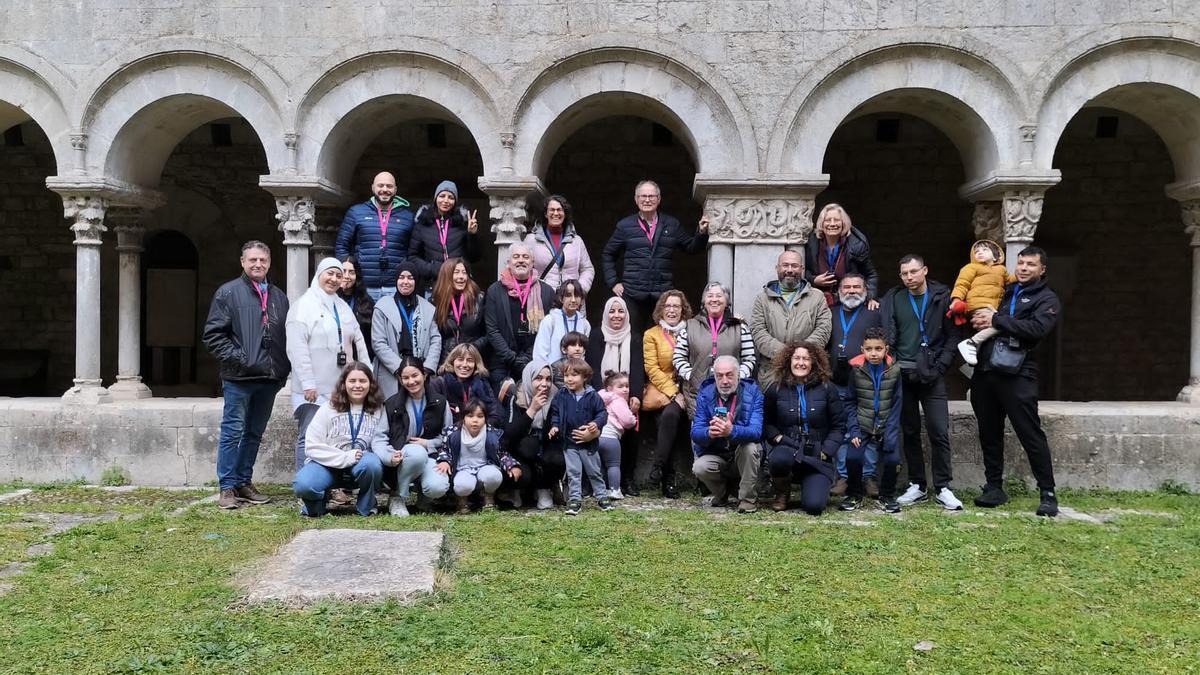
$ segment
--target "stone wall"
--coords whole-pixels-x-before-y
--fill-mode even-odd
[[[83,408],[48,399],[0,399],[0,481],[20,479],[31,482],[83,479],[97,483],[106,468],[119,465],[136,485],[203,485],[215,480],[215,450],[221,417],[220,399],[159,399]],[[1042,404],[1041,413],[1054,455],[1056,477],[1060,487],[1154,490],[1167,480],[1200,490],[1200,467],[1193,452],[1200,440],[1200,409],[1177,403],[1072,404],[1059,402]],[[254,478],[261,482],[289,484],[293,476],[295,427],[286,398],[280,396],[264,439]],[[951,430],[956,488],[977,487],[983,483],[982,462],[974,419],[966,403],[951,402]],[[1030,480],[1027,462],[1011,431],[1006,440],[1006,474]],[[636,480],[646,484],[655,455],[651,439],[644,439]],[[690,469],[680,466],[681,475],[691,484]]]

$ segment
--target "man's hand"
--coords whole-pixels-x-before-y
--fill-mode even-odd
[[[707,216],[703,216],[699,221],[697,229],[699,233],[703,234],[708,232],[710,222]]]
[[[867,307],[869,311],[875,311],[879,309],[880,305],[879,301],[875,299],[872,299],[867,302]]]
[[[836,283],[836,277],[830,272],[826,272],[814,277],[812,284],[821,288],[832,288]]]
[[[624,288],[623,283],[616,283],[612,288],[614,295],[618,297],[622,297],[624,292]]]
[[[551,427],[547,433],[547,439],[553,439],[558,435],[559,429],[556,425],[555,427]]]
[[[732,426],[728,419],[723,416],[715,416],[710,420],[709,427],[709,436],[713,438],[727,437],[731,434]]]
[[[972,327],[976,330],[992,327],[992,320],[996,310],[986,307],[974,312],[971,319]]]
[[[861,437],[855,435],[849,442],[856,448],[861,447],[862,441]]]
[[[515,481],[519,481],[522,474],[522,469],[518,466],[514,466],[509,472],[510,477]]]
[[[318,394],[316,388],[308,388],[303,391],[303,396],[305,400],[313,404],[317,399]]]

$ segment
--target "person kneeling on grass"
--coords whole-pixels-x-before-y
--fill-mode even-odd
[[[582,474],[586,470],[598,508],[605,511],[612,508],[606,489],[597,440],[609,417],[604,402],[588,383],[592,377],[592,369],[583,359],[569,358],[562,367],[565,386],[559,390],[551,403],[548,421],[550,428],[546,440],[559,442],[564,449],[568,487],[567,515],[577,515],[581,509],[582,491]]]
[[[492,509],[495,505],[494,497],[506,474],[514,480],[519,480],[522,470],[519,464],[507,453],[500,449],[500,431],[486,425],[487,409],[483,401],[472,397],[462,408],[459,426],[452,427],[445,432],[442,453],[437,459],[436,471],[445,475],[452,475],[452,486],[457,499],[457,514],[469,513],[469,497],[477,491],[482,491],[483,509]]]
[[[864,458],[877,467],[882,457],[882,481],[879,488],[879,506],[886,513],[900,513],[900,506],[894,497],[900,460],[900,418],[902,407],[902,386],[900,365],[889,355],[884,332],[879,326],[867,329],[861,344],[861,354],[848,361],[852,370],[846,396],[847,437],[849,441],[846,458],[846,464],[849,476],[848,494],[838,508],[845,511],[853,510],[861,504],[863,493],[862,477]]]
[[[388,441],[388,425],[378,387],[369,365],[355,361],[345,367],[338,378],[329,402],[320,407],[307,428],[305,442],[305,462],[297,472],[293,485],[294,494],[303,502],[301,513],[311,517],[324,516],[326,493],[332,487],[359,488],[355,511],[364,516],[374,514],[376,507],[376,493],[382,485],[383,459],[393,456],[393,449]]]

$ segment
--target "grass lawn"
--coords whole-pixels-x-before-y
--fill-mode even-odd
[[[562,672],[1050,672],[1175,673],[1200,671],[1200,496],[1162,493],[1060,493],[1062,503],[1106,522],[1035,519],[1033,497],[1018,498],[999,512],[947,513],[925,504],[894,518],[871,510],[812,518],[794,512],[745,515],[696,509],[655,508],[662,501],[643,499],[605,515],[587,504],[581,517],[536,512],[364,519],[353,515],[302,520],[290,500],[226,513],[207,503],[178,513],[180,494],[138,490],[106,505],[93,489],[66,486],[36,491],[17,501],[0,504],[0,563],[22,559],[26,544],[53,543],[52,553],[31,559],[0,599],[0,671],[45,672]],[[408,605],[390,601],[360,605],[328,602],[303,609],[246,605],[232,584],[237,573],[308,527],[444,530],[452,551],[441,589]],[[30,513],[110,513],[115,520],[85,524],[49,537],[30,520]],[[924,640],[934,644],[927,652],[913,648]]]

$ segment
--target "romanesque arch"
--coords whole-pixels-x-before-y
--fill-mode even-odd
[[[927,120],[948,136],[962,154],[968,182],[984,179],[993,169],[1017,167],[1022,107],[1019,94],[1005,73],[978,55],[960,47],[929,44],[888,45],[864,53],[849,49],[832,56],[796,87],[783,110],[796,110],[794,117],[782,117],[771,138],[767,163],[768,172],[819,174],[828,142],[835,130],[847,119],[882,111],[905,113]]]
[[[145,55],[108,73],[95,90],[82,112],[82,125],[88,135],[87,168],[89,173],[149,187],[156,185],[164,163],[182,137],[200,125],[225,117],[241,116],[252,126],[264,148],[272,172],[281,171],[290,166],[289,152],[285,143],[286,124],[275,93],[255,71],[225,55],[195,51],[171,51]]]
[[[575,42],[570,54],[556,55],[539,62],[514,84],[513,91],[522,92],[513,107],[514,151],[513,165],[518,175],[542,175],[559,145],[570,135],[592,121],[611,115],[635,115],[649,118],[665,126],[688,143],[694,151],[698,172],[709,174],[756,173],[758,166],[758,154],[748,114],[736,96],[717,74],[689,55],[656,41],[656,52],[633,46],[633,40],[623,41],[621,36],[605,36],[605,42],[591,41],[581,52]]]
[[[1128,113],[1144,121],[1163,139],[1175,165],[1176,181],[1182,182],[1200,179],[1200,99],[1197,95],[1196,82],[1200,81],[1200,44],[1171,38],[1157,37],[1138,37],[1118,40],[1087,51],[1069,62],[1049,80],[1044,90],[1038,114],[1038,131],[1034,148],[1034,162],[1039,166],[1050,166],[1059,140],[1069,121],[1085,106],[1107,107]]]
[[[0,49],[0,131],[30,119],[37,123],[50,141],[54,151],[56,164],[60,167],[70,166],[71,148],[70,141],[71,127],[66,102],[74,93],[73,83],[56,69],[36,55],[9,45],[2,45]]]
[[[485,67],[443,47],[432,45],[419,45],[421,51],[391,51],[363,53],[345,58],[340,53],[334,56],[341,61],[301,80],[312,82],[305,87],[297,112],[297,167],[300,174],[314,176],[345,187],[360,155],[376,134],[370,133],[414,117],[433,117],[450,120],[467,128],[480,150],[486,171],[497,170],[501,153],[499,116],[491,92],[501,89],[498,81]]]

